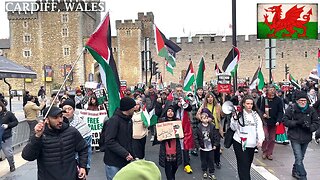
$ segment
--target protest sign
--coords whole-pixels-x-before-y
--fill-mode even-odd
[[[182,128],[182,121],[178,120],[179,121],[169,121],[161,123],[158,123],[156,124],[157,138],[160,142],[161,141],[169,139],[179,138],[183,138],[184,136]]]
[[[92,134],[92,147],[98,147],[99,145],[98,141],[99,141],[105,117],[107,116],[107,112],[105,110],[101,111],[94,111],[80,110],[79,113],[79,117],[84,119],[87,123],[91,130]]]

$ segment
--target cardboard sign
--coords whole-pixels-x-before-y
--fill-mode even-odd
[[[176,121],[170,121],[156,124],[157,138],[159,141],[168,140],[166,139],[183,138],[184,136],[182,126],[182,121],[180,120]]]
[[[217,88],[218,86],[218,92],[225,93],[230,93],[231,91],[231,84],[218,84]]]
[[[99,141],[105,117],[107,116],[107,112],[103,110],[104,111],[94,111],[80,110],[79,113],[79,117],[84,119],[87,123],[91,130],[92,136],[92,147],[98,147],[99,145],[98,141]]]

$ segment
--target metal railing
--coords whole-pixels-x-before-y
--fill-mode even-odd
[[[29,133],[30,131],[29,126],[26,120],[22,120],[24,121],[20,121],[17,126],[12,129],[12,144],[13,148],[15,148],[21,146],[21,145],[29,140]],[[2,151],[0,153],[0,160],[4,160],[5,158],[5,157]]]

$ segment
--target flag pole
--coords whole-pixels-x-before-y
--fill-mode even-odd
[[[58,96],[59,96],[59,94],[64,86],[69,76],[72,72],[76,64],[79,60],[83,54],[83,53],[85,49],[85,47],[82,48],[84,49],[82,49],[80,54],[78,56],[75,62],[73,63],[71,68],[69,72],[66,76],[64,80],[62,85],[60,87],[56,95],[52,101],[50,105],[48,110],[43,118],[44,119],[46,119],[47,115],[48,117],[49,112]]]

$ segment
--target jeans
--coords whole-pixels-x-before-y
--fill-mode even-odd
[[[294,156],[295,157],[294,168],[300,176],[305,176],[307,175],[306,171],[304,167],[303,161],[308,145],[308,143],[299,143],[292,141],[291,140],[291,145],[293,150]]]
[[[120,168],[113,166],[105,165],[106,174],[107,180],[112,180],[117,173],[120,169]]]
[[[87,170],[89,170],[91,166],[90,167],[91,163],[92,149],[91,142],[92,144],[92,136],[91,135],[89,136],[84,138],[84,139],[86,142],[88,146],[88,157],[87,166]]]

